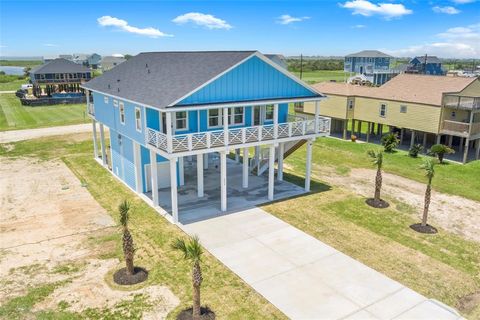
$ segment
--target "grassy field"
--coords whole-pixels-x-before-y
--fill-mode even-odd
[[[22,106],[18,98],[13,94],[0,94],[0,131],[20,129],[65,125],[83,123],[88,122],[84,104],[60,105],[34,107]]]
[[[39,60],[0,60],[0,66],[10,66],[29,67],[34,67],[43,63]]]
[[[327,81],[334,80],[338,82],[344,82],[345,80],[345,76],[343,70],[320,70],[316,71],[313,71],[303,72],[302,79],[303,80],[308,83],[312,84],[314,83],[323,82]],[[297,72],[293,72],[298,78],[300,74],[301,73]]]
[[[0,91],[15,91],[21,88],[21,85],[24,84],[28,83],[28,80],[24,79],[14,79],[16,80],[5,82],[0,82]]]
[[[181,230],[158,215],[158,213],[117,180],[92,158],[92,146],[91,139],[81,142],[65,137],[60,137],[20,142],[9,145],[14,149],[9,151],[0,145],[0,156],[23,157],[33,157],[45,160],[61,158],[87,188],[96,200],[117,220],[117,206],[122,200],[126,199],[132,202],[130,227],[136,246],[136,264],[146,267],[149,271],[148,285],[167,285],[182,303],[169,315],[169,319],[175,319],[178,312],[191,305],[191,267],[181,256],[170,247],[172,240],[180,236],[185,236]],[[216,312],[217,319],[285,319],[285,316],[206,251],[203,261],[202,301]],[[48,284],[31,290],[25,295],[0,304],[0,318],[11,319],[21,319],[23,314],[31,311],[32,306],[41,301],[53,291],[55,284]],[[81,314],[75,314],[62,310],[61,306],[54,310],[33,314],[39,319],[76,319],[80,318],[99,319],[137,318],[144,306],[140,303],[133,302],[126,305],[130,316],[120,315],[112,316],[113,310],[88,310]],[[122,257],[120,237],[115,236],[112,251],[105,258]],[[105,247],[111,246],[112,239],[96,239],[97,242],[107,241]]]

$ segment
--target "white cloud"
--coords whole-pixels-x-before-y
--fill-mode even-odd
[[[277,19],[277,23],[285,25],[295,22],[300,22],[311,18],[306,16],[302,17],[294,17],[287,14],[286,14],[279,16]]]
[[[414,45],[406,48],[395,50],[385,50],[393,55],[404,56],[411,56],[428,54],[448,58],[471,58],[480,56],[480,23],[462,27],[451,28],[443,32],[436,35],[438,41],[418,45]]]
[[[126,32],[154,38],[163,37],[172,37],[173,35],[166,34],[155,28],[151,27],[144,28],[140,28],[129,25],[127,21],[115,17],[107,16],[103,16],[99,18],[98,17],[97,21],[100,26],[105,26],[114,27]]]
[[[352,10],[354,15],[358,15],[369,16],[377,15],[382,16],[386,19],[397,18],[413,13],[413,11],[406,8],[403,4],[385,3],[380,3],[376,4],[366,0],[351,0],[353,1],[348,1],[343,4],[340,4],[340,6],[347,9]]]
[[[58,45],[50,43],[46,43],[44,44],[43,45],[43,46],[48,47],[58,47]]]
[[[456,7],[448,6],[441,7],[439,6],[436,6],[432,7],[432,10],[437,13],[442,13],[449,14],[451,15],[460,13],[461,11],[455,8]]]
[[[358,24],[351,27],[352,28],[357,29],[361,29],[366,28],[366,25],[360,24]]]
[[[452,0],[452,2],[459,4],[464,4],[476,2],[478,0]]]
[[[178,16],[172,20],[175,23],[181,25],[188,23],[192,23],[209,29],[224,29],[228,30],[233,27],[225,21],[210,14],[206,14],[195,12],[191,12]]]

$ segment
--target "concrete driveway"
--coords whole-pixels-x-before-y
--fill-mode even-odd
[[[342,253],[258,208],[248,210],[180,226],[186,233],[198,235],[204,247],[269,301],[290,318],[296,319],[457,319],[462,318],[452,309],[425,297]]]

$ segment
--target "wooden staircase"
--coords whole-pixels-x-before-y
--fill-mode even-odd
[[[268,152],[266,152],[266,156],[261,150],[261,156],[259,160],[260,160],[258,165],[254,166],[252,172],[258,175],[260,175],[264,173],[268,168],[269,164],[268,157]],[[297,150],[307,142],[307,140],[303,139],[302,140],[289,142],[285,143],[284,154],[284,159],[288,157],[290,155]],[[278,162],[278,147],[275,153],[275,162]]]

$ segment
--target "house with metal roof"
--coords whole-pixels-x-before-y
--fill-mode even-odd
[[[87,109],[93,123],[94,151],[95,159],[168,219],[175,223],[199,219],[201,214],[219,214],[255,203],[269,201],[309,190],[312,152],[312,144],[315,139],[329,134],[330,119],[319,116],[320,102],[326,97],[257,51],[212,51],[208,52],[156,52],[140,53],[82,86],[93,99],[88,99]],[[304,190],[283,180],[283,158],[306,142],[307,157]],[[288,104],[307,101],[314,103],[315,114],[313,120],[289,115]],[[108,149],[105,139],[105,127],[109,128],[110,144]],[[100,146],[97,140],[97,124],[100,132]],[[226,159],[230,152],[235,160]],[[275,162],[277,167],[275,180]]]
[[[380,87],[355,86],[350,84],[325,82],[313,85],[317,90],[327,95],[328,99],[322,103],[320,115],[332,118],[332,132],[346,139],[353,135],[366,140],[379,142],[381,136],[385,133],[393,132],[397,133],[401,145],[408,149],[415,144],[421,144],[426,153],[431,145],[440,143],[453,147],[457,153],[450,157],[463,162],[480,158],[480,82],[479,78],[453,77],[441,77],[437,76],[409,74],[404,73],[399,75]],[[297,111],[308,114],[314,114],[313,105],[307,103],[301,108],[297,106]]]
[[[393,57],[377,50],[366,50],[351,54],[345,56],[344,65],[344,72],[349,73],[365,77],[372,85],[382,85],[398,73],[390,69],[390,64]]]

